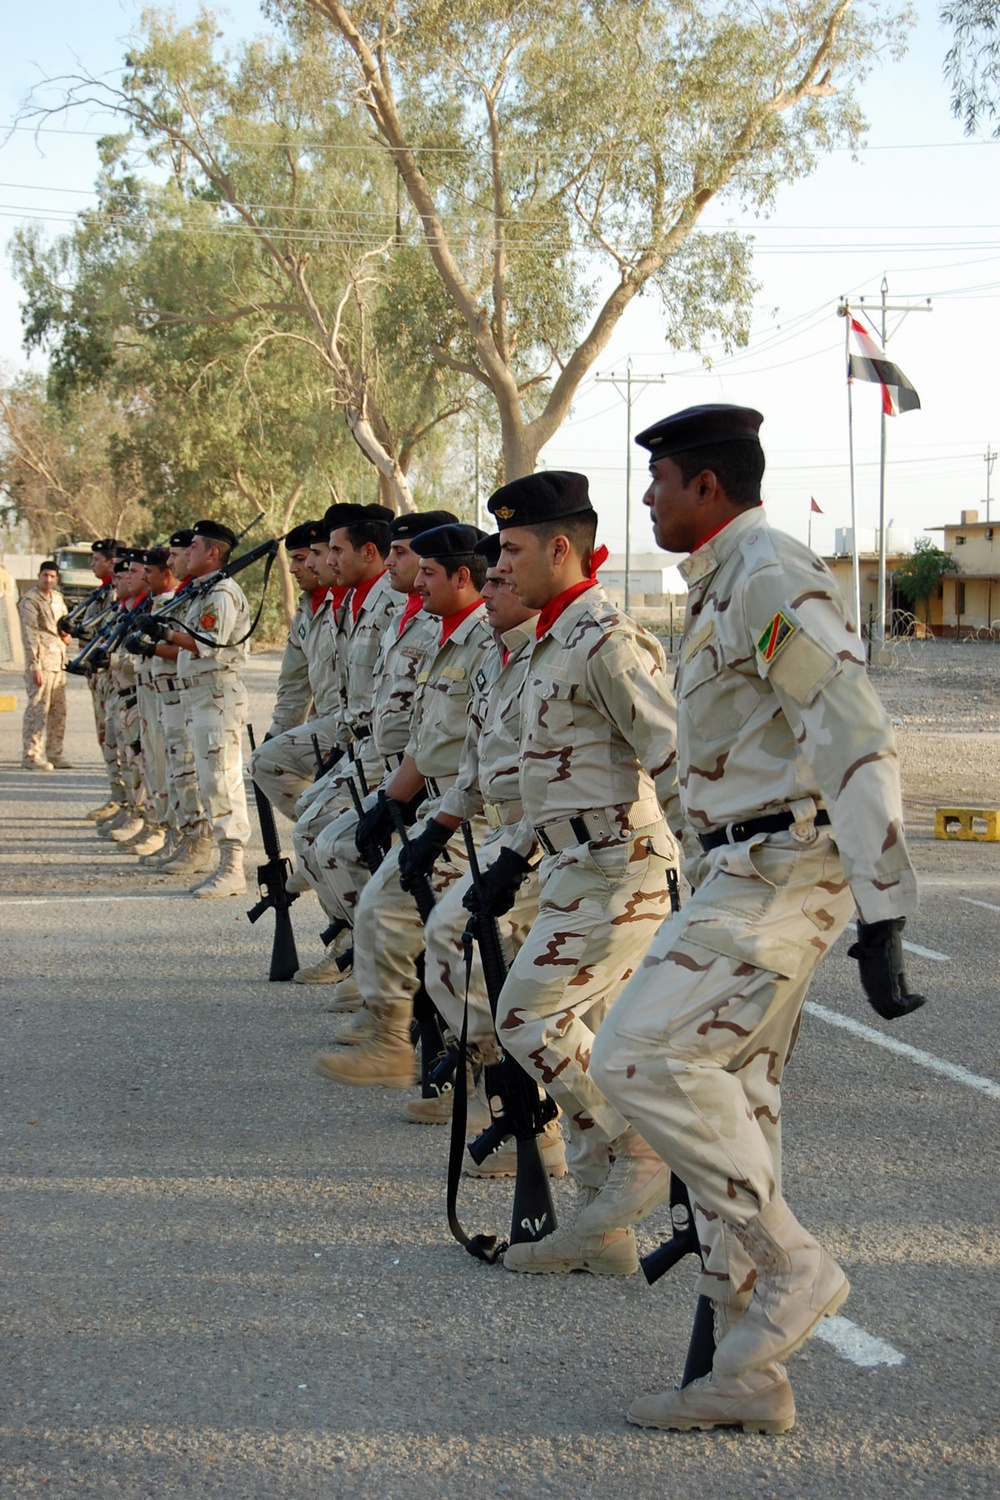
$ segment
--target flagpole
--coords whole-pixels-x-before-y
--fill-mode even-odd
[[[812,525],[813,503],[811,498],[810,504],[807,535],[807,544],[810,551],[812,550],[811,533]]]
[[[850,374],[850,303],[844,298],[837,311],[845,319],[845,369],[847,376],[849,458],[849,474],[852,536],[854,608],[856,628],[860,639],[863,635],[861,608],[860,571],[856,499],[853,418],[853,384]]]

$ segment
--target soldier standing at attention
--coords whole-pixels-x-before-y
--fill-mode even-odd
[[[917,1007],[902,973],[900,929],[916,903],[915,881],[904,842],[898,762],[888,719],[867,678],[862,648],[826,566],[799,541],[769,528],[759,500],[765,458],[758,439],[759,412],[715,404],[687,409],[642,432],[636,441],[650,452],[651,483],[645,497],[659,547],[691,554],[681,566],[690,592],[677,678],[679,775],[691,900],[665,923],[597,1038],[590,1066],[602,1089],[688,1185],[704,1262],[699,1290],[714,1301],[716,1348],[712,1372],[679,1390],[639,1399],[627,1414],[637,1425],[673,1429],[731,1426],[770,1434],[789,1430],[796,1416],[792,1394],[782,1363],[848,1295],[845,1273],[795,1218],[781,1193],[780,1084],[813,972],[857,908],[862,978],[868,999],[888,1019]]]
[[[37,582],[17,603],[25,655],[25,677],[27,701],[23,722],[23,743],[22,769],[50,771],[57,767],[69,767],[62,755],[66,716],[65,671],[67,637],[59,632],[58,623],[66,613],[65,601],[58,589],[59,575],[55,561],[46,561],[41,565]]]
[[[604,551],[595,552],[596,517],[584,475],[552,471],[516,480],[494,493],[488,504],[500,527],[499,576],[508,578],[525,608],[539,609],[521,702],[520,789],[525,818],[466,903],[497,917],[509,909],[529,869],[536,842],[541,848],[538,914],[511,966],[496,1009],[499,1040],[563,1109],[569,1167],[582,1192],[583,1206],[576,1220],[538,1242],[511,1245],[504,1266],[518,1272],[630,1274],[638,1268],[633,1223],[669,1194],[669,1174],[662,1161],[597,1087],[588,1069],[595,1033],[671,907],[668,872],[677,862],[677,849],[663,814],[677,812],[674,705],[664,674],[665,656],[656,640],[613,606],[595,578]]]
[[[184,627],[159,626],[157,633],[166,645],[179,647],[177,662],[187,727],[194,754],[199,797],[221,857],[215,874],[191,890],[196,898],[219,898],[246,893],[242,854],[250,834],[242,765],[242,733],[249,705],[242,675],[249,624],[249,608],[241,587],[231,578],[218,577],[207,592],[181,593],[179,601],[185,604]],[[209,579],[225,566],[237,537],[228,527],[210,519],[195,524],[187,555],[187,571],[196,581]]]
[[[81,645],[91,640],[115,603],[112,582],[115,558],[119,543],[112,537],[93,542],[90,566],[101,590],[81,614],[73,633]],[[105,755],[105,726],[110,673],[105,668],[89,671],[87,680],[91,691],[97,737],[109,776],[109,798],[105,804],[88,812],[87,821],[100,822],[115,816],[125,799],[117,755]]]

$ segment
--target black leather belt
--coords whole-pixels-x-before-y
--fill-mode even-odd
[[[740,844],[760,834],[786,831],[798,821],[791,811],[778,813],[729,825],[723,828],[698,837],[704,851],[708,852],[727,843]],[[818,809],[812,822],[817,826],[828,826],[831,820],[828,812],[824,809]]]

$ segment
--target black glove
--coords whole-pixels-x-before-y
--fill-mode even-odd
[[[859,962],[861,983],[868,1000],[877,1013],[886,1020],[897,1019],[914,1011],[925,1003],[925,997],[909,993],[904,967],[902,940],[905,918],[901,917],[867,924],[858,919],[857,924],[858,940],[848,949],[848,954]]]
[[[61,634],[71,634],[71,623],[70,615],[67,613],[60,617],[56,624],[57,631]]]
[[[482,873],[478,887],[471,887],[463,899],[463,906],[473,914],[488,917],[497,917],[509,911],[513,905],[518,891],[532,868],[528,859],[508,848],[503,848],[493,865]]]
[[[147,636],[155,642],[164,640],[168,627],[161,622],[156,616],[148,613],[140,613],[133,622],[134,630]]]
[[[155,655],[156,643],[144,638],[142,632],[137,631],[125,636],[124,645],[128,651],[145,659],[151,658]]]
[[[399,858],[400,882],[402,889],[409,892],[413,889],[413,885],[423,877],[429,876],[437,859],[451,838],[453,832],[436,820],[431,818],[420,834],[400,849]]]
[[[380,790],[373,806],[359,817],[355,833],[355,843],[360,855],[365,858],[374,845],[386,849],[391,843],[394,827],[385,792]]]
[[[109,653],[102,647],[97,647],[87,660],[85,670],[96,672],[107,667],[110,659]]]

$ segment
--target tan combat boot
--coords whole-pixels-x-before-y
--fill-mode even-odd
[[[525,1273],[566,1273],[577,1270],[584,1270],[596,1275],[631,1275],[638,1269],[638,1258],[635,1236],[631,1228],[618,1228],[606,1233],[585,1233],[572,1226],[558,1229],[541,1240],[510,1245],[504,1255],[504,1265],[507,1270]]]
[[[375,1016],[362,1005],[346,1020],[337,1033],[337,1047],[360,1047],[371,1041],[375,1034]]]
[[[306,985],[334,985],[343,977],[337,961],[338,955],[333,947],[315,964],[298,969],[294,975],[294,983]]]
[[[670,1170],[643,1138],[630,1126],[609,1145],[610,1167],[608,1176],[593,1199],[582,1211],[577,1222],[577,1228],[591,1232],[601,1232],[638,1222],[669,1198]]]
[[[85,815],[87,820],[93,822],[102,822],[115,816],[121,809],[121,804],[110,798],[103,806],[91,810]]]
[[[316,1059],[315,1070],[323,1076],[342,1083],[359,1086],[377,1085],[397,1089],[407,1089],[415,1082],[416,1070],[415,1058],[410,1036],[411,1006],[396,1004],[388,1007],[373,1018],[373,1037],[352,1052],[323,1053]]]
[[[195,899],[211,899],[231,897],[245,894],[247,889],[243,864],[243,851],[242,846],[224,843],[220,849],[220,860],[217,870],[205,881],[192,889],[191,894]]]
[[[108,836],[111,842],[121,845],[126,844],[146,833],[146,825],[141,815],[133,813],[129,818],[118,826],[111,828]]]
[[[180,843],[180,834],[172,827],[165,830],[159,830],[163,836],[161,842],[147,852],[134,851],[139,855],[138,863],[147,868],[153,868],[165,864],[176,852]]]
[[[113,832],[127,824],[134,817],[131,808],[126,805],[122,805],[115,814],[99,822],[96,828],[97,836],[103,839],[110,839]]]
[[[327,1010],[332,1013],[348,1013],[355,1012],[363,1005],[363,996],[351,972],[342,973],[330,992]]]
[[[186,878],[192,875],[208,872],[214,863],[215,853],[215,846],[210,838],[185,836],[173,854],[156,867],[157,872],[172,877]]]
[[[735,1377],[785,1360],[810,1337],[820,1320],[835,1313],[849,1295],[850,1285],[843,1270],[793,1216],[784,1199],[779,1194],[745,1226],[733,1226],[733,1230],[757,1269],[757,1278],[745,1314],[717,1345],[712,1372],[718,1377]]]
[[[718,1428],[731,1428],[753,1433],[773,1435],[791,1431],[795,1421],[795,1406],[792,1391],[783,1367],[775,1364],[734,1377],[720,1377],[714,1370],[684,1387],[656,1395],[639,1398],[628,1408],[627,1421],[639,1426],[667,1430],[708,1430]]]
[[[408,1101],[404,1109],[404,1117],[412,1123],[425,1124],[448,1124],[452,1120],[454,1101],[454,1090],[450,1088],[435,1096]],[[491,1115],[481,1080],[477,1085],[472,1066],[467,1063],[466,1086],[467,1105],[466,1124],[467,1134],[477,1135],[491,1124]]]

